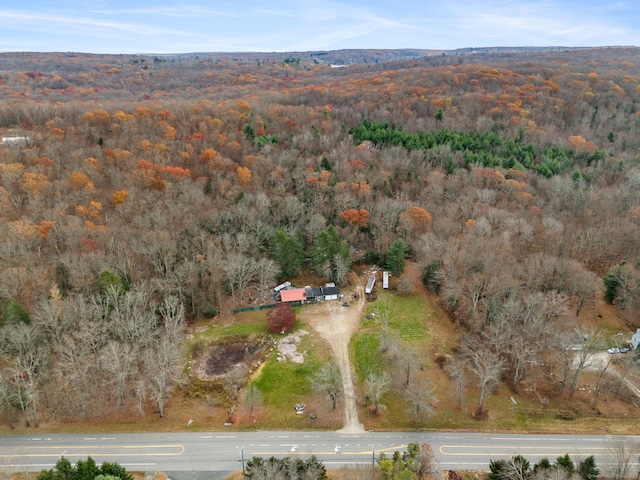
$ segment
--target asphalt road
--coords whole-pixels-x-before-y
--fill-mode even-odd
[[[117,462],[132,471],[154,471],[186,472],[182,477],[203,478],[195,472],[228,472],[242,469],[242,462],[254,456],[279,457],[290,455],[305,458],[313,454],[319,457],[327,468],[339,468],[344,465],[361,465],[363,469],[371,466],[374,458],[382,452],[392,455],[395,450],[403,451],[409,442],[430,443],[442,469],[487,470],[490,459],[508,458],[520,453],[533,463],[546,456],[551,460],[568,453],[575,462],[592,454],[601,468],[614,461],[614,447],[621,438],[612,436],[574,435],[544,435],[428,432],[416,433],[386,432],[351,434],[336,432],[291,432],[260,431],[256,432],[221,432],[75,435],[48,434],[36,432],[31,435],[0,435],[0,471],[36,471],[53,467],[62,454],[74,463],[90,456],[99,463],[104,461]],[[622,437],[638,442],[640,437]]]

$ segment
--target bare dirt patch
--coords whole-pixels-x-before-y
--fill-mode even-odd
[[[208,381],[218,379],[231,371],[238,365],[243,364],[250,370],[251,366],[261,362],[267,350],[271,345],[269,341],[264,337],[249,336],[245,338],[222,343],[218,343],[205,347],[192,364],[192,372],[198,379]]]

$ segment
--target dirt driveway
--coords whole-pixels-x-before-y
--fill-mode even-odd
[[[627,387],[636,397],[640,398],[640,388],[627,378],[622,375],[618,372],[617,367],[612,361],[613,360],[612,355],[605,351],[596,353],[590,356],[586,370],[593,370],[600,371],[606,368],[609,375],[622,380]],[[628,354],[633,355],[633,352]]]
[[[334,357],[341,371],[344,390],[345,423],[341,432],[350,433],[359,433],[364,431],[363,425],[358,421],[355,393],[352,377],[352,370],[349,357],[348,345],[352,336],[358,329],[365,302],[364,288],[358,283],[356,288],[350,292],[345,293],[345,300],[349,302],[350,307],[344,307],[341,301],[326,301],[320,304],[304,308],[304,318],[314,330],[318,334],[330,344],[334,353]]]

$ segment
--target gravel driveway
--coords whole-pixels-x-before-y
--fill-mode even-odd
[[[317,333],[329,343],[334,353],[334,357],[341,372],[344,390],[345,423],[341,432],[350,433],[360,433],[364,431],[363,425],[359,422],[357,413],[355,393],[352,377],[352,370],[349,357],[348,345],[352,336],[358,329],[365,302],[365,296],[363,286],[357,285],[355,292],[355,299],[353,294],[345,294],[345,299],[350,303],[350,307],[344,307],[341,301],[326,301],[321,304],[305,307],[304,318],[313,329]]]

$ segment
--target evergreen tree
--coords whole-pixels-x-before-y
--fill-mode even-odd
[[[316,271],[336,282],[342,282],[344,278],[351,268],[349,248],[345,241],[341,241],[334,226],[332,225],[319,234],[311,250],[312,263]]]
[[[596,465],[596,463],[593,455],[592,455],[580,461],[578,467],[577,472],[583,480],[597,480],[600,472]]]
[[[289,236],[281,229],[277,229],[274,234],[271,245],[271,254],[280,267],[280,279],[283,280],[289,279],[299,274],[302,268],[304,260],[304,253],[302,241],[294,236]]]
[[[625,262],[624,261],[619,264],[612,266],[603,279],[605,290],[605,299],[608,303],[612,304],[618,296],[619,292],[625,285],[627,278],[625,266]]]
[[[58,461],[53,469],[43,471],[39,473],[36,480],[93,480],[97,479],[104,480],[133,480],[133,476],[128,473],[125,468],[116,463],[103,463],[101,467],[98,467],[92,457],[88,457],[85,461],[82,460],[78,461],[76,466],[73,466],[69,460],[63,456]]]
[[[557,458],[556,463],[559,466],[561,466],[565,468],[569,476],[573,475],[574,472],[575,474],[575,466],[573,462],[570,458],[569,454],[565,454],[565,455]]]
[[[94,460],[89,456],[86,461],[80,460],[77,462],[73,476],[73,480],[94,480],[97,475],[99,475],[100,471]]]
[[[408,256],[407,253],[408,247],[404,239],[398,238],[392,244],[386,255],[386,268],[392,272],[396,276],[400,275],[405,270],[405,260]]]

